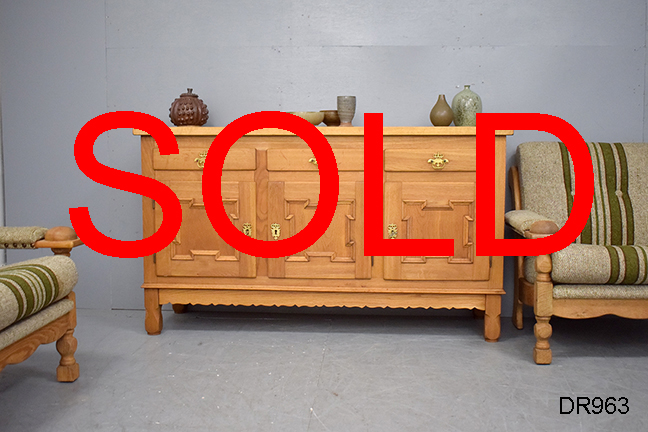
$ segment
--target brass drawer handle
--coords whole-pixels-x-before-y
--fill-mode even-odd
[[[388,239],[396,239],[398,234],[398,229],[396,224],[389,224],[387,228],[388,232]]]
[[[313,157],[309,159],[308,162],[314,164],[316,166],[318,166],[316,159],[316,158]]]
[[[206,159],[207,153],[207,151],[204,151],[200,153],[198,157],[194,159],[194,163],[195,161],[200,169],[204,168],[204,164]]]
[[[446,166],[444,165],[449,162],[449,160],[444,158],[444,155],[440,153],[436,153],[433,158],[430,159],[429,158],[427,162],[432,165],[433,169],[442,169]]]
[[[272,223],[274,224],[271,224],[271,234],[274,240],[278,240],[281,234],[281,231],[280,224],[276,223]]]
[[[252,227],[251,223],[244,223],[242,226],[242,230],[245,235],[251,237],[252,233]]]

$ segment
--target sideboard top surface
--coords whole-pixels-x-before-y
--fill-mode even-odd
[[[427,136],[476,136],[476,127],[383,127],[383,136],[410,136],[414,135]],[[225,127],[180,126],[182,127],[169,127],[175,136],[217,136]],[[325,127],[316,127],[325,136],[364,136],[364,127]],[[292,133],[281,129],[271,128],[267,128],[250,132],[245,135],[269,136],[295,135]],[[500,136],[509,135],[513,135],[514,130],[497,130],[496,135]],[[146,136],[150,133],[137,129],[133,129],[133,135]]]

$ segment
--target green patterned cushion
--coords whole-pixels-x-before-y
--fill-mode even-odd
[[[601,284],[634,285],[648,284],[648,247],[639,245],[608,246],[596,245],[572,244],[566,248],[552,254],[552,280],[557,284],[561,283],[568,284]],[[534,267],[535,257],[528,257],[525,261],[525,278],[531,282],[535,281],[536,274]]]
[[[77,281],[77,271],[73,262],[69,257],[57,255],[31,260],[0,268],[0,331],[12,324],[36,313],[53,303],[61,299],[71,292]]]
[[[590,219],[576,243],[603,245],[617,245],[648,244],[648,143],[588,143],[594,169],[595,191]],[[564,226],[573,203],[574,184],[573,166],[565,145],[557,142],[530,142],[521,144],[517,151],[521,182],[522,206],[525,210],[530,210],[557,222],[559,226]]]

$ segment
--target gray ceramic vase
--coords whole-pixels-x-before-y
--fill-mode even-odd
[[[338,96],[337,99],[338,114],[340,121],[339,127],[352,126],[352,120],[355,114],[356,104],[356,96]]]
[[[476,126],[476,114],[482,112],[482,102],[480,97],[470,89],[470,85],[465,85],[463,90],[458,93],[453,99],[452,104],[452,108],[454,115],[454,124],[457,126]]]

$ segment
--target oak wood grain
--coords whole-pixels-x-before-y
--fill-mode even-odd
[[[208,149],[222,128],[172,127],[182,154],[173,157],[159,156],[153,139],[142,131],[133,131],[142,138],[142,173],[166,183],[178,194],[183,204],[183,225],[175,242],[155,257],[144,257],[144,284],[147,313],[146,328],[149,333],[158,333],[162,327],[160,304],[247,304],[317,306],[466,308],[485,311],[484,338],[493,341],[499,337],[500,299],[503,292],[503,258],[477,257],[475,246],[475,134],[476,128],[416,128],[402,127],[384,128],[383,147],[385,152],[384,191],[385,234],[388,223],[397,223],[400,238],[454,238],[455,254],[449,257],[364,257],[364,187],[376,187],[364,182],[364,128],[318,128],[328,141],[335,155],[339,170],[340,191],[335,217],[320,239],[300,253],[280,258],[253,258],[256,273],[249,271],[251,264],[241,264],[242,258],[220,240],[218,233],[209,226],[201,204],[201,171],[195,167],[194,154]],[[257,238],[272,242],[270,224],[281,224],[281,239],[287,238],[304,228],[312,218],[318,204],[320,185],[319,169],[312,152],[301,138],[283,130],[264,129],[249,133],[238,140],[228,155],[222,181],[224,203],[235,226],[240,227],[245,205],[253,215],[251,223]],[[496,238],[503,238],[506,137],[513,131],[498,131],[496,138],[496,189],[492,196],[496,204]],[[143,198],[144,235],[151,235],[159,226],[163,212],[149,200]],[[444,170],[434,170],[428,162],[436,152],[442,153],[449,161]],[[245,188],[246,182],[254,184],[254,191]],[[169,258],[173,259],[174,270],[170,270]],[[239,270],[223,270],[233,265]]]

